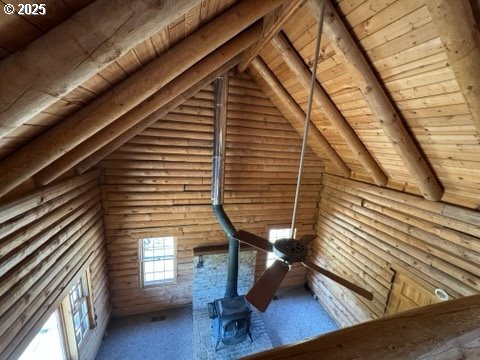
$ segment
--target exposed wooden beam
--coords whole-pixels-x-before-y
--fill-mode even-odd
[[[269,43],[272,39],[281,29],[285,23],[306,0],[292,0],[268,14],[264,17],[263,26],[263,37],[255,44],[245,52],[243,61],[238,66],[238,70],[242,72],[246,70],[250,64],[259,54],[265,45]]]
[[[427,0],[426,4],[434,25],[439,34],[446,51],[449,61],[466,102],[479,135],[480,133],[480,35],[479,26],[475,20],[472,7],[469,0],[458,0],[454,1],[442,0]]]
[[[149,97],[194,64],[284,2],[286,0],[265,0],[260,2],[255,0],[243,0],[186,38],[99,98],[30,143],[0,162],[0,197],[11,190],[79,144]]]
[[[235,57],[257,40],[261,34],[260,22],[240,34],[200,61],[149,98],[79,145],[45,168],[34,176],[35,184],[46,185],[91,155],[104,147],[108,147],[108,151],[100,151],[95,157],[95,163],[102,159],[124,143],[155,122],[186,100],[186,96],[193,93],[190,89],[193,85],[195,93],[240,61]],[[88,168],[94,165],[90,159]],[[107,145],[113,140],[113,144]],[[221,71],[216,70],[221,67]]]
[[[251,68],[260,75],[269,88],[265,88],[262,84],[257,84],[267,92],[272,92],[278,101],[276,105],[300,136],[303,136],[303,131],[305,120],[305,114],[296,102],[284,88],[280,82],[261,59],[258,57],[251,62]],[[312,123],[308,135],[308,144],[315,153],[321,158],[326,157],[331,160],[341,175],[348,178],[350,175],[350,170],[348,167],[324,137]],[[275,103],[276,99],[271,99]],[[252,77],[255,78],[254,74]]]
[[[133,2],[121,0],[100,0],[94,2],[20,51],[0,62],[0,76],[2,80],[0,88],[0,139],[88,79],[103,68],[138,44],[168,25],[195,5],[195,0],[166,0],[161,2],[154,0],[141,0]]]
[[[335,51],[338,55],[343,57],[344,63],[349,72],[356,78],[360,90],[373,113],[398,154],[425,198],[434,201],[440,200],[444,194],[441,184],[405,126],[400,115],[377,78],[372,68],[334,8],[330,1],[326,0],[324,25],[323,29]],[[320,0],[309,0],[308,4],[313,13],[318,16],[320,9]]]
[[[93,153],[75,167],[77,174],[83,174],[117,149],[147,128],[152,125],[165,115],[174,110],[180,105],[187,100],[203,89],[217,77],[229,70],[238,64],[242,58],[240,54],[233,59],[226,63],[209,74],[209,75],[191,87],[192,80],[188,78],[190,88],[186,87],[186,90],[169,103],[145,118],[121,134],[110,142]],[[81,143],[81,148],[85,147]]]
[[[480,355],[480,345],[478,340],[480,335],[480,295],[467,297],[414,309],[380,319],[371,321],[337,331],[306,341],[250,356],[244,359],[315,359],[333,360],[360,359],[370,360],[380,359],[478,359]]]
[[[343,117],[321,85],[316,80],[313,100],[317,106],[333,124],[335,128],[343,138],[348,146],[361,162],[376,184],[380,186],[385,186],[387,182],[387,177],[380,167],[353,130],[348,123]],[[310,86],[311,72],[305,64],[294,48],[289,42],[285,35],[282,32],[273,38],[272,42],[289,68],[296,76],[296,78],[308,92]]]

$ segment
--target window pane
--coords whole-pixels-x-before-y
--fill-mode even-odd
[[[87,302],[85,298],[85,301],[82,303],[81,310],[82,317],[86,315],[88,312],[87,306]]]
[[[141,246],[142,254],[140,254],[140,258],[143,263],[143,285],[149,285],[160,284],[174,280],[175,274],[175,258],[174,237],[160,237],[156,238],[141,239],[143,245]]]
[[[172,271],[169,271],[165,272],[165,279],[168,280],[173,280],[174,278],[174,272]]]
[[[154,270],[154,263],[149,261],[145,261],[147,262],[144,262],[144,272],[153,272]]]
[[[58,319],[58,311],[55,311],[50,317],[20,357],[19,360],[62,360],[66,359],[63,349],[63,341],[60,323]]]
[[[164,273],[162,272],[157,272],[153,273],[153,280],[156,281],[163,281],[164,279]]]
[[[161,260],[159,261],[155,261],[154,266],[155,272],[163,272],[165,269],[165,261]]]
[[[70,301],[71,305],[72,317],[74,329],[77,345],[80,345],[85,335],[89,328],[88,309],[88,301],[87,303],[88,289],[85,275],[84,277],[83,275],[71,291],[70,294]]]
[[[154,258],[154,251],[153,249],[149,249],[144,252],[143,259],[146,260],[153,260]]]
[[[77,312],[75,312],[73,317],[74,323],[74,327],[77,328],[80,326],[80,314]]]
[[[82,326],[82,334],[85,334],[87,331],[89,327],[88,318],[89,317],[85,317],[82,321],[81,328]]]
[[[80,331],[79,329],[75,336],[76,338],[76,343],[79,344],[80,344],[82,339],[82,335]]]

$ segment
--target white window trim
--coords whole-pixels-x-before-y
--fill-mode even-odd
[[[177,261],[178,256],[177,237],[170,235],[165,235],[163,236],[150,236],[144,237],[139,239],[138,244],[139,273],[139,285],[140,289],[146,290],[153,289],[160,287],[172,285],[177,285],[177,278],[178,274],[177,269],[178,264]],[[173,250],[174,270],[173,268],[174,275],[173,279],[170,281],[154,284],[144,284],[144,271],[143,248],[143,241],[146,239],[152,239],[155,238],[173,238],[173,246],[174,252]]]

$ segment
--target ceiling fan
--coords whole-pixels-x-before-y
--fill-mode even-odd
[[[315,52],[315,61],[313,62],[311,83],[307,109],[300,162],[293,211],[290,238],[286,238],[277,240],[273,244],[268,240],[243,230],[236,232],[233,237],[241,242],[252,246],[262,251],[269,252],[273,252],[278,258],[262,275],[246,295],[246,299],[260,311],[265,311],[273,298],[282,281],[290,269],[291,265],[299,262],[307,268],[318,272],[369,300],[373,299],[372,293],[329,271],[315,264],[307,259],[308,255],[308,246],[314,239],[316,235],[305,235],[298,240],[293,239],[293,232],[299,197],[301,180],[303,169],[303,164],[305,152],[312,104],[312,97],[314,89],[316,69],[318,61],[324,11],[324,5],[325,1],[323,1],[319,22]]]
[[[299,262],[307,268],[318,272],[369,300],[373,299],[372,293],[333,273],[315,264],[307,259],[308,255],[308,244],[315,239],[315,235],[306,235],[297,240],[290,238],[277,240],[273,244],[268,240],[248,232],[242,230],[235,233],[234,237],[238,240],[253,247],[266,252],[273,252],[278,258],[262,275],[246,295],[246,299],[260,311],[265,311],[273,298],[282,281],[290,269],[292,264]]]

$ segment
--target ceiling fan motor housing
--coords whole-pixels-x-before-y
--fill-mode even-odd
[[[300,262],[306,260],[308,248],[301,242],[294,239],[286,239],[280,239],[276,241],[273,245],[274,254],[281,259],[289,263]]]

